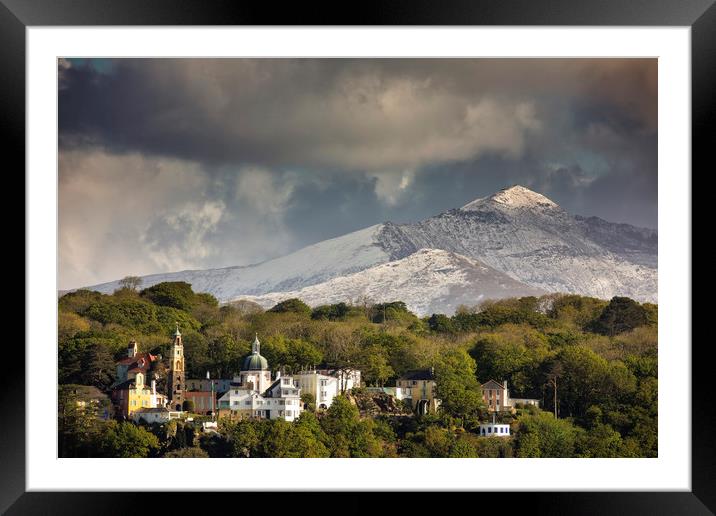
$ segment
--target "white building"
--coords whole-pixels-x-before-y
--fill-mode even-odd
[[[282,376],[278,372],[275,380],[271,381],[271,373],[266,359],[260,355],[260,343],[257,336],[252,347],[252,354],[247,357],[239,374],[229,386],[229,390],[218,400],[219,412],[219,417],[242,418],[283,419],[287,421],[292,421],[299,417],[302,407],[300,399],[301,389],[292,376]]]
[[[326,409],[330,407],[335,397],[353,388],[360,386],[360,371],[352,371],[348,372],[329,370],[319,370],[313,369],[311,370],[301,371],[293,376],[302,393],[309,393],[313,395],[315,399],[317,408],[322,409]]]
[[[139,409],[132,414],[132,418],[136,423],[143,421],[148,424],[157,423],[162,424],[174,419],[180,419],[183,413],[179,411],[171,411],[164,407],[157,407],[155,408],[143,408]]]
[[[492,423],[485,423],[479,425],[479,435],[483,437],[510,437],[510,424],[499,424],[494,422]]]

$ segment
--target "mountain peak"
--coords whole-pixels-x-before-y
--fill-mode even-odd
[[[460,209],[468,211],[476,210],[482,207],[487,203],[495,203],[510,208],[525,208],[542,207],[557,208],[558,205],[543,195],[529,189],[520,185],[515,185],[501,190],[487,197],[474,200]]]

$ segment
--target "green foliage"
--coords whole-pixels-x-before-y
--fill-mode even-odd
[[[519,419],[519,424],[515,442],[517,457],[574,457],[577,428],[565,419],[555,419],[551,413],[539,411],[539,413],[527,415]]]
[[[372,322],[377,323],[386,323],[390,322],[399,323],[411,323],[418,319],[416,315],[409,311],[405,303],[401,301],[393,301],[395,302],[379,303],[372,306]]]
[[[351,316],[362,315],[362,311],[356,307],[352,307],[343,302],[335,304],[319,306],[313,309],[311,315],[312,319],[317,320],[342,321]]]
[[[288,312],[303,315],[310,315],[312,311],[310,307],[305,303],[299,299],[295,298],[291,298],[280,302],[270,309],[269,311],[275,313],[284,313]]]
[[[163,457],[168,458],[208,458],[210,455],[200,447],[190,447],[188,448],[183,448],[170,451],[163,455]]]
[[[194,408],[194,404],[193,400],[184,400],[182,404],[182,410],[189,412],[193,412],[195,407]]]
[[[598,318],[606,306],[606,302],[600,299],[576,295],[562,295],[554,300],[551,307],[548,311],[548,316],[559,321],[566,326],[576,327],[580,329],[586,329]]]
[[[337,396],[321,420],[321,426],[326,434],[331,436],[330,449],[331,457],[377,457],[381,455],[382,449],[379,440],[373,435],[373,423],[371,419],[360,420],[358,409],[344,396]]]
[[[161,282],[145,289],[140,292],[141,297],[146,299],[157,305],[176,308],[180,310],[188,311],[208,296],[208,293],[199,298],[193,291],[190,284],[185,282]],[[215,298],[211,297],[215,303]]]
[[[188,377],[203,377],[209,370],[213,378],[230,378],[239,370],[256,332],[260,334],[262,350],[272,368],[291,373],[310,366],[361,370],[364,385],[390,386],[408,370],[434,367],[441,406],[438,414],[418,417],[398,415],[361,417],[357,407],[346,397],[339,397],[329,411],[315,415],[315,400],[303,397],[310,409],[294,423],[264,421],[220,422],[221,434],[196,436],[192,425],[174,421],[149,428],[160,444],[131,452],[151,456],[178,456],[194,454],[197,443],[210,457],[492,457],[569,455],[583,457],[611,456],[652,457],[657,455],[658,330],[656,305],[572,296],[554,295],[487,302],[476,308],[462,307],[452,318],[440,313],[420,320],[400,302],[355,306],[339,303],[310,310],[301,300],[287,300],[265,313],[257,306],[217,305],[214,297],[192,292],[188,284],[164,283],[138,293],[125,287],[110,295],[85,290],[66,294],[59,299],[58,382],[92,385],[104,391],[115,378],[114,360],[126,356],[127,341],[138,340],[141,350],[163,355],[165,360],[155,366],[160,373],[158,390],[164,389],[166,362],[176,321],[182,330]],[[113,443],[134,439],[131,431],[72,408],[65,397],[61,403],[60,447],[64,456],[111,456]],[[511,438],[485,438],[475,435],[477,424],[486,418],[479,383],[492,379],[508,382],[512,396],[545,399],[545,409],[552,411],[552,379],[556,378],[559,420],[531,406],[518,409]],[[593,333],[598,323],[607,325]]]
[[[632,330],[640,326],[648,325],[647,311],[644,307],[632,299],[625,297],[613,297],[609,303],[604,309],[598,319],[593,323],[592,328],[596,333],[612,336],[621,333]]]
[[[140,458],[147,457],[159,449],[159,442],[156,436],[147,430],[130,422],[123,422],[119,423],[113,422],[101,437],[100,445],[103,456],[108,457],[131,458]]]
[[[432,314],[428,321],[428,325],[431,331],[441,333],[454,333],[458,325],[454,321],[454,319],[447,316],[443,314]]]
[[[443,412],[462,422],[467,429],[474,428],[478,425],[484,408],[481,387],[475,375],[476,367],[475,361],[464,351],[459,349],[446,352],[436,364],[435,371],[437,394],[438,398],[442,400],[441,407]]]
[[[129,290],[136,291],[141,285],[143,281],[141,277],[133,276],[127,276],[119,281],[120,288]]]

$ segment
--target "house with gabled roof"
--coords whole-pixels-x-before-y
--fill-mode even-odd
[[[245,359],[242,369],[239,374],[229,386],[229,390],[218,400],[219,418],[228,417],[232,419],[257,418],[262,419],[283,419],[287,421],[292,421],[298,418],[302,409],[300,397],[301,389],[296,380],[290,376],[283,376],[277,371],[276,378],[272,381],[268,362],[260,353],[260,343],[257,335],[252,347],[252,353]]]
[[[413,410],[419,414],[436,413],[441,402],[437,397],[435,376],[433,367],[428,369],[410,370],[403,374],[396,382],[396,398],[402,400],[408,400]]]

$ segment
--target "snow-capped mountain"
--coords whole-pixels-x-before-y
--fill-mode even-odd
[[[546,197],[521,186],[513,186],[486,197],[474,200],[461,208],[447,211],[413,224],[384,223],[314,244],[282,257],[247,266],[157,274],[143,277],[143,287],[166,281],[187,281],[197,291],[210,292],[222,301],[274,293],[278,295],[298,291],[390,263],[397,267],[407,267],[410,262],[402,261],[422,249],[440,250],[473,260],[520,283],[541,291],[575,293],[609,299],[615,295],[625,295],[641,301],[657,301],[657,231],[612,223],[593,217],[572,216]],[[89,287],[102,292],[111,292],[119,286],[117,281]],[[483,292],[475,290],[472,297],[477,299]],[[471,285],[479,287],[482,283],[475,281]],[[385,289],[393,288],[383,282]]]
[[[365,298],[377,302],[403,301],[411,311],[421,316],[437,313],[452,314],[460,304],[475,305],[486,299],[497,299],[509,297],[538,296],[546,292],[519,282],[504,274],[473,259],[446,251],[433,249],[422,249],[404,258],[374,266],[356,273],[335,278],[319,284],[288,292],[271,293],[260,296],[245,296],[244,298],[258,303],[266,309],[285,299],[299,298],[311,306],[342,302],[355,302]]]
[[[612,224],[597,218],[573,217],[549,199],[524,187],[514,186],[487,197],[475,200],[459,209],[450,210],[415,224],[384,224],[378,237],[382,248],[395,260],[423,248],[442,249],[474,258],[524,283],[547,291],[575,293],[608,299],[615,295],[622,295],[645,301],[657,301],[657,232],[624,224]]]

